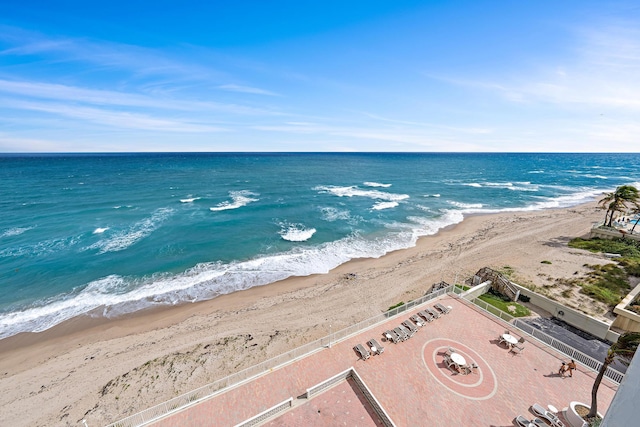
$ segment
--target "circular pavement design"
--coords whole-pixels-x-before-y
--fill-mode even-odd
[[[426,342],[422,348],[422,358],[426,368],[436,381],[457,395],[474,400],[484,400],[490,398],[496,393],[498,384],[495,374],[487,362],[476,352],[462,343],[448,339],[436,338]],[[444,362],[444,355],[449,347],[453,348],[466,359],[467,364],[475,363],[478,365],[477,374],[462,375],[451,371]]]

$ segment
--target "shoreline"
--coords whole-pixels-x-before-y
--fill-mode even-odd
[[[21,333],[0,341],[0,405],[10,409],[9,418],[19,425],[77,425],[76,421],[86,418],[90,425],[106,424],[245,368],[326,335],[331,327],[334,331],[384,311],[391,305],[419,297],[435,283],[443,280],[452,283],[457,276],[459,282],[485,266],[497,267],[512,266],[519,277],[535,283],[546,283],[549,277],[568,277],[587,263],[596,263],[597,255],[566,248],[567,239],[584,235],[601,215],[594,201],[572,207],[536,211],[477,214],[467,215],[462,222],[443,228],[433,235],[420,237],[413,247],[390,252],[379,258],[363,258],[351,260],[324,274],[290,278],[200,302],[153,308],[113,319],[76,317],[39,333]],[[553,259],[553,265],[541,266],[540,260]],[[115,387],[126,377],[127,387]]]
[[[466,221],[474,217],[497,215],[502,213],[473,213],[465,215],[463,221],[445,226],[434,234],[419,237],[415,245],[411,247],[391,251],[378,258],[358,258],[352,259],[338,266],[326,273],[318,273],[307,276],[294,276],[268,284],[237,291],[210,299],[193,303],[186,302],[176,305],[161,305],[110,318],[99,315],[84,314],[64,321],[40,332],[22,332],[0,340],[0,356],[7,352],[34,345],[39,345],[60,339],[76,339],[80,341],[93,331],[106,332],[106,336],[102,334],[102,339],[110,339],[126,335],[128,329],[133,329],[134,334],[142,331],[137,328],[131,328],[130,322],[142,321],[146,324],[154,324],[148,330],[165,327],[173,323],[184,321],[188,317],[219,309],[229,309],[236,305],[242,305],[270,295],[293,291],[312,286],[315,283],[306,283],[319,276],[335,273],[341,269],[346,269],[352,264],[382,259],[394,253],[408,251],[419,246],[422,240],[432,237],[436,237],[442,233],[452,232]]]

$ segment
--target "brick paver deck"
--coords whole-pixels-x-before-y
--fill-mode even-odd
[[[360,427],[383,427],[384,425],[353,380],[345,380],[299,406],[294,408],[273,420],[264,424],[266,426],[288,427],[311,426],[337,426]]]
[[[579,366],[572,378],[561,378],[556,374],[563,357],[552,349],[527,340],[523,354],[515,355],[498,343],[498,336],[503,333],[506,324],[452,296],[443,296],[438,301],[453,308],[450,313],[424,326],[408,341],[395,344],[381,341],[382,332],[396,326],[420,309],[412,310],[338,343],[241,385],[230,389],[196,405],[158,421],[153,426],[233,426],[291,397],[295,399],[311,387],[353,366],[359,375],[397,426],[437,425],[512,426],[518,413],[532,419],[529,409],[533,403],[564,408],[572,401],[590,402],[590,390],[596,375]],[[296,425],[296,416],[305,425],[327,426],[328,413],[336,414],[329,425],[377,425],[377,418],[354,390],[351,399],[352,409],[344,408],[344,399],[331,410],[329,404],[336,394],[352,388],[347,381],[305,403],[273,421],[269,425]],[[461,375],[451,372],[443,363],[444,351],[451,346],[470,363],[474,362],[480,367],[475,374]],[[373,336],[386,347],[384,353],[364,361],[352,350],[357,343],[365,344]],[[604,380],[599,391],[599,411],[605,413],[617,388]]]

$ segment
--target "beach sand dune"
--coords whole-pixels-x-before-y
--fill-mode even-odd
[[[601,220],[604,214],[592,203],[566,209],[470,216],[458,225],[443,230],[436,235],[420,239],[416,247],[391,253],[378,259],[353,260],[326,274],[291,279],[194,304],[158,309],[114,320],[78,318],[38,334],[22,334],[0,341],[0,406],[2,410],[2,425],[22,426],[80,425],[84,418],[90,427],[110,423],[328,334],[330,327],[335,331],[385,311],[390,305],[420,297],[437,281],[463,281],[483,266],[514,269],[514,279],[537,286],[547,292],[559,294],[554,280],[586,273],[585,264],[601,264],[609,262],[601,256],[567,247],[566,243],[575,236],[585,236],[594,222]],[[605,318],[606,308],[576,294],[567,303]]]

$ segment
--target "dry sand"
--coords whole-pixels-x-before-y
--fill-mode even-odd
[[[407,301],[418,297],[440,280],[461,282],[482,267],[502,268],[508,266],[514,269],[514,282],[538,286],[543,292],[559,296],[563,289],[553,284],[556,278],[569,278],[586,272],[583,264],[603,264],[609,261],[598,255],[566,247],[572,237],[587,235],[592,224],[604,215],[591,203],[567,209],[471,216],[456,226],[419,240],[416,247],[391,253],[378,259],[360,259],[344,264],[327,274],[288,279],[277,283],[224,296],[205,302],[161,309],[111,321],[81,318],[70,321],[39,334],[22,334],[0,341],[0,426],[47,426],[60,425],[81,426],[83,417],[91,427],[110,423],[328,334],[330,324],[334,331],[380,313],[399,301]],[[607,309],[576,293],[567,303],[604,319]]]

